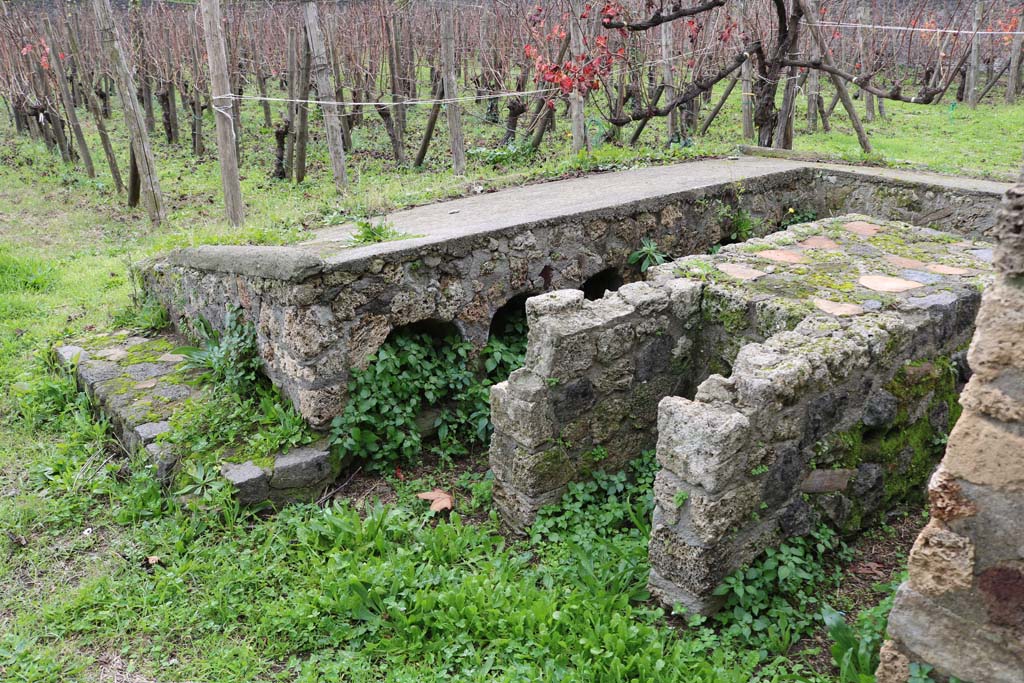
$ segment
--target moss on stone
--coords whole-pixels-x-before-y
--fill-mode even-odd
[[[122,364],[127,366],[150,362],[157,362],[160,357],[173,351],[174,346],[167,338],[157,338],[146,342],[132,346],[126,350],[127,355]]]

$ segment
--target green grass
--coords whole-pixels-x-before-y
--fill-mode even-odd
[[[393,167],[379,122],[372,118],[354,134],[357,151],[350,156],[353,192],[336,197],[320,139],[313,140],[309,178],[301,186],[269,179],[272,133],[257,126],[258,107],[247,107],[242,172],[249,219],[241,231],[223,223],[215,157],[197,160],[153,137],[170,220],[157,230],[112,192],[93,131],[88,131],[101,176],[94,180],[0,124],[0,565],[0,679],[19,681],[97,680],[104,669],[119,661],[124,671],[164,680],[543,681],[692,680],[696,681],[817,680],[796,652],[778,659],[741,638],[698,625],[687,628],[645,602],[647,505],[637,490],[612,502],[585,486],[567,503],[579,512],[552,517],[544,534],[516,544],[502,538],[489,511],[489,478],[444,467],[421,481],[391,479],[399,498],[389,506],[297,506],[270,518],[240,514],[216,490],[190,503],[170,503],[157,489],[143,463],[123,456],[69,379],[51,370],[46,352],[53,344],[159,317],[131,313],[130,262],[173,246],[213,243],[281,244],[301,240],[314,228],[444,198],[547,178],[734,152],[739,110],[734,98],[708,136],[689,147],[662,148],[663,121],[650,125],[643,148],[601,146],[588,156],[571,157],[564,121],[536,156],[473,154],[466,178],[449,173],[442,125],[423,171]],[[891,105],[891,119],[870,124],[873,141],[887,162],[982,176],[1015,173],[1024,141],[1024,106],[954,110]],[[860,161],[855,140],[837,114],[832,135],[797,136],[797,146]],[[455,491],[456,510],[473,517],[473,523],[437,520],[413,494],[438,484]],[[491,147],[503,132],[473,113],[466,119],[470,148]],[[126,159],[124,131],[116,120],[112,126],[120,159]],[[422,127],[423,113],[412,115],[410,148]],[[595,518],[616,531],[607,535],[591,529]]]

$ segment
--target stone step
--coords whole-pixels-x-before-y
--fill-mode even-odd
[[[144,451],[153,467],[154,476],[170,491],[182,464],[172,444],[160,438],[171,429],[171,419],[187,400],[201,393],[196,381],[199,372],[184,367],[185,357],[173,351],[188,343],[180,335],[169,333],[146,337],[123,331],[96,334],[72,344],[55,347],[54,355],[60,366],[73,373],[80,388],[89,395],[97,412],[108,418],[115,437],[126,452]],[[341,465],[332,458],[326,440],[273,455],[269,464],[222,462],[221,475],[235,488],[237,500],[244,505],[255,505],[267,502],[279,506],[290,502],[315,500],[338,475]]]

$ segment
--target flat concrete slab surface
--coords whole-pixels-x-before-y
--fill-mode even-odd
[[[748,156],[728,159],[715,159],[589,175],[584,177],[539,183],[398,211],[380,219],[408,238],[365,246],[351,247],[351,239],[356,226],[349,224],[319,231],[315,239],[300,246],[316,248],[329,264],[475,234],[479,234],[597,211],[717,185],[747,181],[758,177],[812,168],[903,182],[985,193],[1002,194],[1011,186],[1007,183],[954,177],[922,172],[797,161]]]

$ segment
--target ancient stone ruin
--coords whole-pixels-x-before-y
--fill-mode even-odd
[[[961,398],[964,412],[951,435],[944,459],[930,481],[931,519],[914,544],[909,560],[909,580],[900,587],[887,629],[892,639],[884,644],[877,676],[878,683],[906,683],[912,662],[932,666],[936,677],[991,683],[1020,683],[1024,678],[1024,179],[1008,193],[996,231],[995,282],[985,292],[968,358],[974,374]]]
[[[524,304],[530,333],[525,365],[492,389],[491,465],[495,478],[495,502],[509,528],[524,529],[545,504],[557,502],[569,483],[656,449],[659,464],[650,550],[652,592],[666,604],[707,613],[719,607],[713,591],[726,575],[788,536],[803,533],[822,520],[848,532],[869,526],[894,504],[920,494],[961,411],[956,397],[969,375],[965,352],[991,270],[993,217],[1001,186],[907,173],[745,158],[626,172],[609,181],[598,176],[413,209],[388,218],[403,240],[353,246],[347,227],[294,247],[207,247],[175,251],[143,266],[144,285],[167,307],[178,330],[188,333],[202,316],[217,328],[235,306],[255,327],[265,371],[315,427],[324,427],[344,407],[348,379],[395,331],[411,325],[449,324],[480,348],[503,309]],[[935,518],[913,552],[910,583],[901,591],[881,672],[896,681],[911,660],[931,662],[942,673],[960,671],[937,651],[955,627],[982,624],[971,644],[1020,657],[1020,548],[1002,540],[1020,534],[1020,434],[1014,341],[1019,339],[1021,276],[1019,194],[1014,219],[1003,221],[999,280],[989,294],[971,359],[976,372],[946,465],[931,481]],[[59,350],[130,447],[146,448],[162,477],[175,465],[156,438],[190,389],[176,368],[175,341],[115,336]],[[244,503],[313,500],[338,474],[338,462],[322,442],[257,463],[225,463],[223,471]],[[645,236],[679,259],[641,274],[627,262]],[[785,227],[793,206],[831,218]],[[755,219],[753,239],[734,228],[739,216]]]
[[[361,368],[395,329],[426,322],[454,323],[463,337],[481,348],[487,341],[492,319],[508,303],[548,291],[636,277],[626,260],[644,236],[656,240],[662,250],[674,256],[707,252],[712,246],[730,238],[730,220],[741,213],[761,220],[761,231],[774,229],[794,206],[824,217],[853,211],[941,228],[979,239],[991,227],[1002,186],[982,181],[953,181],[939,176],[763,159],[747,158],[644,169],[522,188],[402,211],[386,219],[405,239],[369,245],[352,245],[350,227],[320,235],[316,240],[292,247],[211,246],[174,251],[143,266],[146,289],[168,308],[176,325],[188,332],[200,315],[219,328],[228,306],[239,306],[255,324],[266,371],[314,427],[324,427],[343,408],[350,369]]]
[[[948,432],[958,413],[955,396],[965,371],[962,359],[990,267],[991,250],[985,244],[935,230],[850,216],[796,226],[764,238],[728,246],[713,256],[691,256],[654,269],[647,282],[628,284],[596,301],[586,301],[578,290],[557,291],[528,300],[529,344],[525,366],[493,389],[491,465],[495,475],[495,499],[505,519],[519,528],[530,523],[541,506],[559,500],[568,483],[599,467],[616,467],[656,444],[659,464],[651,545],[651,588],[665,603],[707,613],[718,606],[712,592],[725,576],[787,536],[806,533],[821,518],[844,530],[857,530],[920,489],[937,461],[935,442]]]

